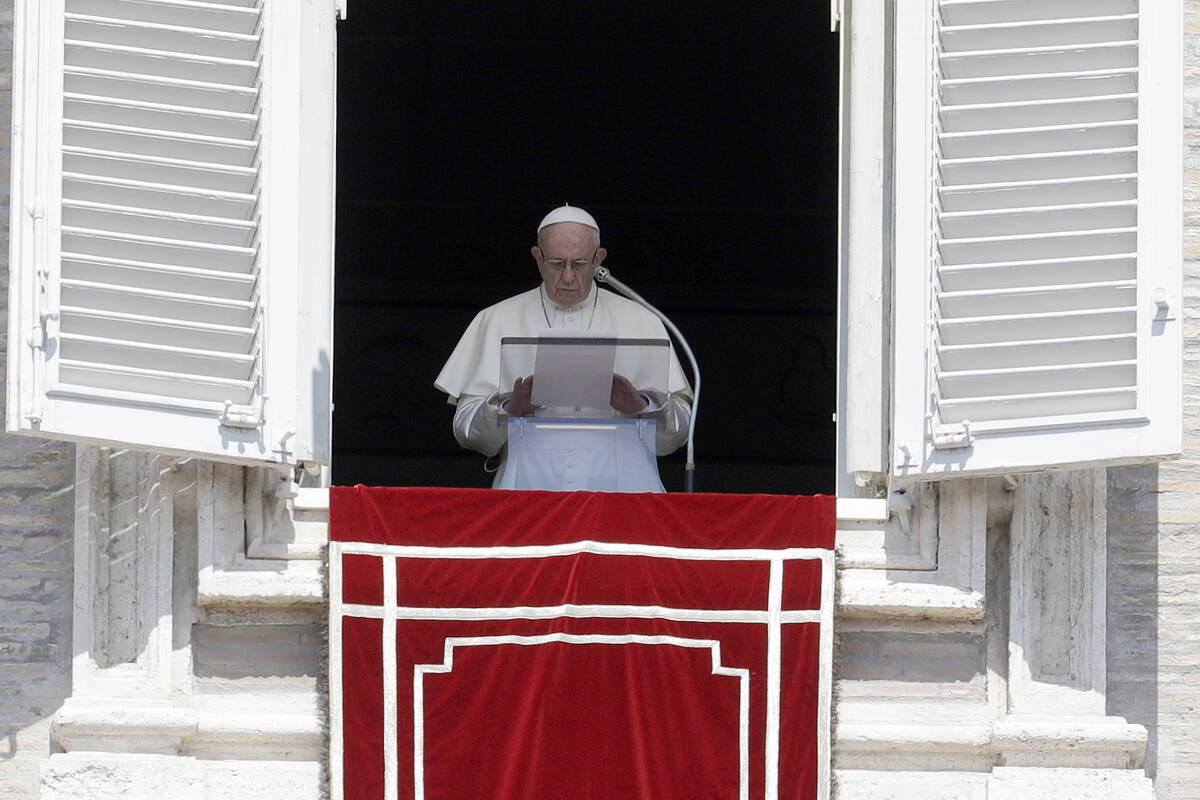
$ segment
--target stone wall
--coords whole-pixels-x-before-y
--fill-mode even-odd
[[[1190,800],[1200,797],[1200,632],[1196,629],[1200,613],[1200,332],[1200,52],[1200,0],[1185,0],[1184,199],[1184,459],[1155,466],[1109,470],[1109,613],[1108,646],[1110,711],[1148,727],[1147,770],[1155,779],[1158,800]]]
[[[38,796],[39,764],[51,751],[50,720],[70,691],[72,549],[74,448],[66,444],[0,435],[0,800],[27,800]],[[0,194],[0,231],[0,292],[6,298],[8,281],[8,209],[10,162],[9,125],[11,101],[13,7],[11,0],[0,0]],[[6,302],[0,302],[1,329],[7,327]]]

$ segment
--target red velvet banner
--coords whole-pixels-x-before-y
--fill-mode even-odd
[[[331,765],[333,796],[360,800],[462,800],[727,798],[737,800],[828,798],[834,499],[825,497],[594,494],[354,487],[331,490]]]

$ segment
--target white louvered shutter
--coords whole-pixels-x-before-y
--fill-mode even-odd
[[[897,5],[896,205],[894,473],[902,479],[949,472],[1001,472],[1076,464],[1130,461],[1169,456],[1181,451],[1181,348],[1182,12],[1177,0],[918,0]]]
[[[333,4],[242,0],[17,0],[15,29],[8,430],[249,462],[327,461],[331,322],[333,106]]]

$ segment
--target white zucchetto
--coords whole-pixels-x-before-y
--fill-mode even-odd
[[[537,228],[539,235],[543,229],[551,225],[566,222],[578,223],[589,227],[599,232],[599,228],[595,219],[587,212],[580,208],[564,205],[554,209],[545,216]]]

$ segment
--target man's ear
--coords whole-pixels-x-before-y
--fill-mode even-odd
[[[542,255],[539,247],[535,245],[536,246],[531,247],[530,253],[534,260],[540,267]]]
[[[602,247],[597,249],[594,258],[594,264],[598,266],[602,264],[607,254],[607,252],[605,248]]]

